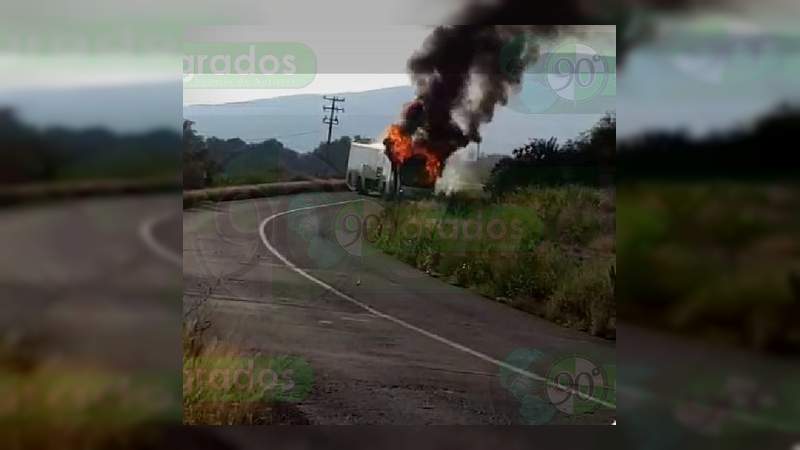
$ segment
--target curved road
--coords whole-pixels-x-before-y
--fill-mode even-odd
[[[345,225],[350,215],[362,218],[381,207],[373,201],[345,193],[291,196],[223,203],[210,208],[184,212],[184,268],[185,304],[205,303],[216,336],[251,353],[301,356],[315,371],[312,392],[296,408],[305,421],[316,424],[514,424],[538,423],[611,424],[616,412],[600,397],[587,400],[591,407],[555,409],[548,405],[543,380],[554,361],[577,354],[605,369],[614,363],[614,343],[561,327],[441,281],[376,251],[356,238],[358,221]]]
[[[38,363],[58,361],[71,367],[89,367],[122,376],[157,377],[172,381],[179,379],[181,352],[177,343],[180,339],[178,294],[181,290],[179,266],[160,257],[143,239],[143,231],[153,224],[149,231],[166,251],[180,255],[180,197],[175,194],[160,194],[93,198],[27,205],[0,210],[0,245],[5,256],[0,264],[0,331],[4,342],[16,342],[20,353]],[[172,409],[179,409],[179,395],[172,395]]]

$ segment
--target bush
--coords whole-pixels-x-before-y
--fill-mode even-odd
[[[652,326],[723,342],[749,346],[760,350],[783,351],[800,348],[800,335],[786,318],[800,315],[800,297],[791,290],[791,274],[796,273],[800,248],[797,244],[800,227],[796,184],[762,185],[721,181],[714,183],[651,183],[628,186],[621,193],[618,233],[620,254],[626,265],[618,294],[626,318]]]
[[[610,275],[610,264],[600,261],[591,261],[583,264],[563,279],[547,303],[546,316],[552,320],[560,320],[573,321],[576,327],[588,330],[591,334],[602,336],[611,330],[611,319],[615,316],[614,299],[614,292]]]
[[[528,144],[513,151],[514,157],[502,159],[493,169],[484,189],[496,200],[530,186],[560,186],[574,184],[593,186],[607,186],[612,184],[616,137],[616,116],[610,113],[604,117],[590,130],[580,135],[577,139],[568,141],[562,145],[557,142],[556,138],[544,139],[534,139]]]
[[[512,305],[517,308],[561,322],[589,329],[596,334],[605,335],[614,312],[613,291],[607,262],[614,257],[614,209],[606,203],[612,196],[592,188],[576,186],[538,188],[528,188],[506,196],[502,203],[484,201],[461,196],[440,197],[435,201],[393,203],[383,211],[380,225],[373,224],[369,232],[377,247],[405,262],[430,274],[442,276],[450,282]],[[460,235],[454,235],[447,223],[480,225],[483,231],[478,239],[466,239]],[[489,238],[488,224],[495,220],[504,226],[506,233],[498,240]],[[592,240],[602,240],[604,244],[588,252],[585,245]],[[407,229],[419,231],[410,234]]]
[[[282,410],[287,407],[278,401],[265,397],[260,400],[246,399],[237,399],[234,392],[233,399],[224,398],[229,392],[213,383],[198,383],[194,376],[203,373],[207,374],[214,368],[231,368],[240,359],[249,357],[236,346],[224,344],[208,335],[212,325],[203,299],[185,313],[182,336],[183,356],[183,423],[187,425],[262,425],[285,421]],[[239,386],[231,388],[232,392]]]

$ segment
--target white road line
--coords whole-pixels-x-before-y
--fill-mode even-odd
[[[148,248],[161,258],[169,262],[178,266],[182,266],[182,256],[174,252],[157,241],[152,230],[157,224],[174,216],[174,213],[170,212],[170,213],[163,215],[151,217],[141,223],[138,230],[140,237]]]
[[[340,319],[346,321],[351,321],[356,322],[367,323],[371,320],[367,319],[355,318],[356,317],[341,316]]]
[[[313,206],[303,207],[274,214],[262,221],[259,228],[260,237],[269,251],[295,272],[339,297],[358,306],[376,316],[390,321],[400,326],[425,336],[460,351],[471,355],[482,360],[536,381],[547,383],[548,386],[570,393],[588,401],[591,401],[611,409],[616,409],[615,404],[594,397],[569,387],[565,387],[550,381],[538,374],[520,368],[477,351],[458,343],[409,323],[403,320],[377,310],[340,291],[321,280],[316,278],[294,264],[278,251],[267,239],[265,229],[266,225],[276,218],[297,212],[358,202],[365,199],[358,199]]]

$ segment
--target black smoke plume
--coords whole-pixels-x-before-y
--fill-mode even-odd
[[[568,28],[550,25],[447,25],[436,28],[408,63],[408,68],[416,88],[417,98],[405,108],[401,125],[405,132],[445,161],[450,154],[471,142],[480,142],[479,126],[491,121],[496,107],[507,103],[510,94],[520,86],[525,68],[538,57],[537,39],[552,38]]]
[[[405,133],[413,137],[414,141],[436,154],[443,163],[454,151],[472,142],[480,142],[479,126],[491,121],[496,107],[507,103],[510,93],[519,87],[525,68],[535,62],[538,52],[536,42],[541,39],[554,38],[563,33],[576,33],[580,26],[550,25],[556,23],[576,25],[617,24],[620,35],[617,63],[622,64],[629,49],[649,39],[649,24],[640,25],[641,20],[633,20],[635,13],[643,11],[684,11],[727,2],[731,0],[562,0],[542,5],[530,0],[465,1],[466,5],[452,20],[456,25],[438,26],[408,62],[408,69],[416,88],[417,98],[404,109],[401,126]],[[522,21],[539,25],[495,25]],[[630,26],[635,21],[639,27]]]

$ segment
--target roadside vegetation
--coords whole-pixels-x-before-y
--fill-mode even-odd
[[[764,352],[795,354],[800,348],[800,253],[800,186],[797,182],[800,154],[785,140],[795,134],[800,121],[800,108],[781,106],[745,127],[698,138],[681,131],[655,132],[628,139],[620,143],[618,155],[618,242],[621,267],[618,294],[620,317],[627,321],[728,345],[747,347]]]
[[[22,121],[12,109],[0,109],[0,206],[29,202],[99,195],[115,195],[158,191],[175,190],[179,184],[180,159],[176,150],[180,144],[180,135],[172,130],[152,130],[138,133],[120,134],[103,128],[71,129],[55,127],[37,128]]]
[[[179,413],[174,374],[136,374],[54,355],[47,350],[53,343],[45,333],[31,329],[6,329],[0,336],[0,436],[6,448],[62,449],[67,448],[140,448],[151,444],[159,424],[176,423]]]
[[[614,245],[614,190],[575,186],[555,187],[528,188],[507,196],[500,202],[457,195],[438,199],[388,205],[384,211],[381,223],[370,230],[377,247],[434,276],[563,325],[587,331],[598,336],[613,337],[615,333],[614,275],[616,258]]]
[[[197,134],[191,121],[184,121],[183,132],[183,190],[192,190],[219,187],[275,183],[289,181],[344,178],[350,146],[350,138],[345,136],[333,141],[328,145],[324,142],[311,152],[301,153],[286,147],[278,139],[269,139],[256,143],[248,143],[239,138],[225,139],[214,137],[204,137]]]
[[[514,157],[499,162],[486,184],[486,199],[448,198],[388,206],[385,220],[402,230],[403,224],[435,219],[513,217],[525,224],[523,236],[502,242],[486,241],[452,244],[433,231],[411,239],[387,226],[375,231],[378,246],[419,268],[518,307],[602,335],[605,315],[611,317],[605,328],[612,330],[617,317],[627,322],[713,342],[790,355],[800,349],[800,259],[800,185],[797,181],[798,153],[784,143],[800,122],[799,109],[783,106],[744,129],[697,138],[678,131],[651,133],[621,141],[616,152],[603,143],[613,142],[615,122],[610,116],[575,140],[562,145],[554,140],[536,140],[514,151]],[[611,179],[617,180],[615,190],[603,186]],[[617,255],[622,263],[617,278]]]
[[[277,378],[268,380],[271,389],[264,391],[256,389],[251,392],[252,384],[266,381],[253,374],[252,362],[249,367],[244,362],[258,359],[260,355],[253,355],[242,349],[243,345],[235,345],[232,339],[221,340],[212,335],[212,324],[204,298],[195,303],[191,303],[184,314],[182,339],[183,359],[183,424],[188,425],[251,425],[308,424],[308,419],[290,402],[284,401],[283,397],[269,394],[282,386]],[[302,388],[310,387],[311,380],[301,380],[297,378],[287,381],[294,387],[296,383]],[[270,361],[281,361],[285,363],[285,359],[270,359]],[[241,375],[246,375],[249,368],[249,380]],[[278,370],[270,365],[270,370]]]
[[[765,184],[720,180],[706,183],[645,182],[625,185],[619,189],[618,245],[620,258],[624,265],[618,293],[621,315],[636,322],[725,343],[772,351],[793,352],[800,348],[800,328],[796,323],[800,313],[800,214],[800,188],[797,184],[776,182]]]
[[[486,191],[495,199],[500,199],[505,195],[532,186],[564,186],[571,185],[594,186],[613,186],[615,173],[616,115],[609,112],[590,129],[563,143],[559,143],[556,138],[544,139],[533,139],[527,144],[512,151],[513,157],[501,159],[493,169],[485,187]]]
[[[23,123],[11,109],[0,109],[0,145],[3,150],[0,154],[0,187],[18,184],[63,183],[99,180],[139,180],[143,178],[168,178],[175,184],[180,167],[180,160],[176,151],[180,144],[180,135],[171,130],[155,130],[139,133],[121,134],[100,128],[92,128],[76,130],[55,127],[42,129]]]
[[[271,139],[255,144],[249,144],[238,138],[225,140],[213,137],[207,138],[197,135],[191,121],[185,121],[183,132],[183,208],[191,208],[205,202],[216,202],[312,192],[333,191],[342,191],[347,189],[343,179],[350,147],[350,138],[345,136],[328,145],[321,143],[313,152],[301,154],[283,146],[278,140]]]
[[[215,391],[206,386],[190,389],[191,383],[184,374],[183,391],[183,424],[188,425],[243,425],[270,424],[269,415],[264,413],[270,411],[270,406],[261,403],[249,402],[223,402],[214,398]],[[241,351],[233,347],[223,345],[217,341],[209,343],[204,335],[211,324],[206,320],[199,319],[195,317],[186,321],[183,326],[183,374],[195,370],[201,370],[211,361],[240,357]]]
[[[596,336],[614,337],[616,332],[616,313],[614,297],[616,265],[615,236],[615,194],[611,182],[616,120],[613,115],[607,115],[591,130],[561,146],[554,140],[532,140],[529,144],[514,151],[514,157],[501,160],[491,173],[483,196],[459,193],[430,200],[389,204],[383,212],[382,221],[372,225],[371,238],[379,248],[428,273],[533,314],[539,315],[560,324],[587,331]]]

